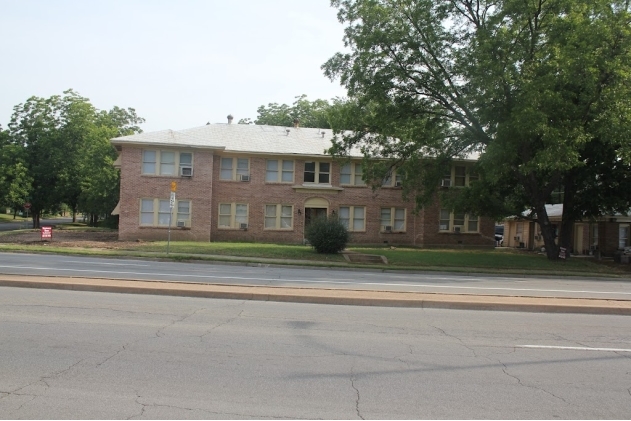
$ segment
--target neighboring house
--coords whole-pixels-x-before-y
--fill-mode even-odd
[[[349,228],[352,243],[406,245],[423,247],[454,246],[494,247],[494,221],[465,214],[454,214],[435,203],[414,214],[414,202],[402,200],[401,177],[395,172],[375,191],[362,181],[361,156],[357,155],[348,163],[334,160],[323,151],[331,146],[332,131],[309,128],[227,124],[211,124],[180,131],[168,130],[115,138],[111,140],[120,155],[114,164],[121,170],[120,201],[113,213],[119,214],[119,239],[124,240],[148,239],[165,240],[169,226],[171,181],[176,181],[177,187],[171,226],[171,238],[175,240],[216,241],[251,241],[301,244],[304,240],[304,228],[315,216],[336,214]],[[443,186],[465,186],[475,177],[470,171],[473,161],[458,161],[443,182]]]
[[[575,254],[591,254],[598,250],[602,255],[611,256],[617,251],[631,246],[630,228],[631,224],[631,216],[625,216],[618,214],[599,217],[591,221],[578,221],[574,223],[573,236],[571,243],[573,248],[569,251]],[[545,245],[536,218],[532,220],[522,217],[518,218],[511,218],[504,221],[504,246],[515,247],[533,250],[539,249]],[[557,228],[557,234],[561,223],[563,208],[563,204],[545,205],[550,222]]]

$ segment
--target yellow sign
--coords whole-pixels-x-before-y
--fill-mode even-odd
[[[170,185],[171,187],[171,192],[176,192],[177,184],[175,181],[172,181]]]

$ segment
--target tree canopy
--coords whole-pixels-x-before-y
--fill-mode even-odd
[[[0,180],[3,176],[7,181],[0,197],[3,204],[19,209],[28,200],[31,204],[34,227],[38,226],[40,213],[56,211],[63,203],[69,206],[74,215],[80,211],[91,215],[93,222],[97,216],[109,213],[114,207],[118,199],[119,177],[117,170],[111,166],[117,155],[109,141],[112,137],[141,132],[139,126],[144,120],[137,116],[134,109],[115,107],[110,111],[97,110],[88,99],[71,90],[67,90],[61,95],[55,95],[48,98],[32,97],[22,104],[15,105],[8,131],[0,132],[0,142],[4,142],[0,155]]]
[[[333,130],[352,129],[355,134],[340,136],[331,149],[331,154],[344,156],[352,146],[361,146],[367,159],[377,157],[391,159],[371,166],[376,177],[397,165],[405,175],[404,188],[422,206],[437,196],[440,176],[453,159],[479,153],[476,169],[482,177],[470,187],[444,193],[443,200],[455,209],[498,218],[530,209],[536,215],[549,259],[557,258],[558,250],[545,207],[555,192],[563,192],[564,212],[561,240],[565,246],[570,241],[572,221],[612,212],[626,212],[631,206],[631,29],[630,1],[590,0],[333,0],[340,22],[346,26],[344,40],[349,52],[337,53],[322,66],[327,77],[340,79],[352,100],[345,105],[352,110],[333,122]]]
[[[282,126],[291,127],[297,118],[301,127],[320,128],[330,128],[329,117],[330,110],[332,106],[327,100],[317,99],[310,102],[305,94],[296,97],[292,105],[285,104],[271,103],[266,106],[261,106],[257,109],[258,117],[253,121],[246,119],[241,119],[238,124],[249,124]]]

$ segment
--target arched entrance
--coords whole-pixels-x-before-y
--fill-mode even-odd
[[[318,217],[328,215],[329,203],[326,199],[315,197],[317,198],[311,198],[306,200],[304,206],[304,219],[305,228],[313,220]]]

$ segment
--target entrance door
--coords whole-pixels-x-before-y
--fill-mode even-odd
[[[319,217],[328,215],[327,214],[327,208],[315,208],[311,207],[313,208],[305,208],[305,227],[309,225],[311,221]]]

